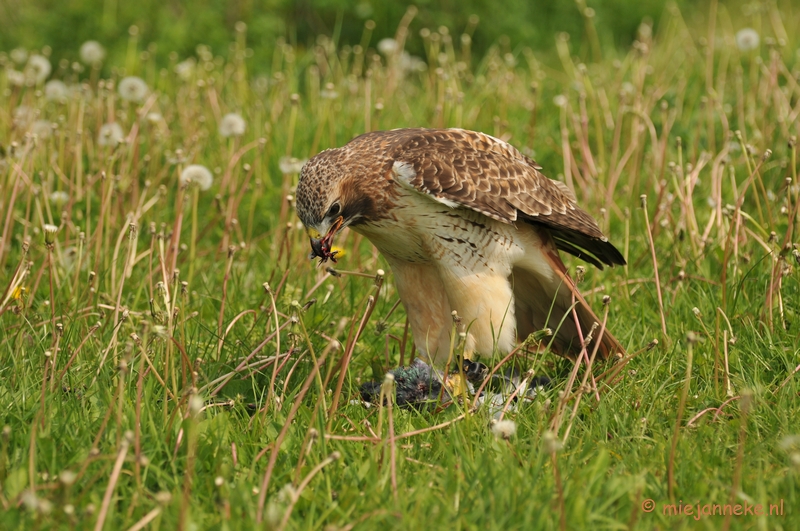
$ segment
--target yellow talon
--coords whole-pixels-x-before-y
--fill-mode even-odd
[[[445,380],[444,384],[451,396],[461,396],[468,393],[468,387],[466,381],[462,378],[461,374],[456,373],[447,376]]]

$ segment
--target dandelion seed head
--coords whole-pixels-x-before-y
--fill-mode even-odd
[[[288,503],[292,501],[295,497],[297,493],[295,487],[290,483],[286,483],[283,487],[277,494],[277,501],[280,503]]]
[[[146,115],[146,117],[147,121],[152,124],[157,124],[163,121],[163,116],[159,113],[155,112],[151,112]]]
[[[46,120],[36,120],[33,124],[31,128],[31,133],[36,135],[41,139],[45,139],[50,137],[52,132],[53,125],[50,121]]]
[[[565,95],[561,94],[554,97],[553,101],[556,106],[562,108],[566,106],[568,101],[567,97]]]
[[[800,435],[794,434],[790,434],[785,436],[779,441],[778,446],[782,450],[788,452],[792,450],[800,449]]]
[[[97,143],[101,146],[115,146],[124,140],[124,133],[121,127],[117,122],[104,124],[99,130]]]
[[[282,157],[279,162],[279,168],[283,174],[299,174],[301,171],[303,166],[307,161],[307,159],[298,159],[294,157]]]
[[[25,84],[25,74],[19,71],[13,69],[9,69],[6,74],[8,82],[11,86],[20,87]]]
[[[68,202],[69,198],[69,194],[64,191],[52,191],[49,197],[50,202],[56,205],[62,205]]]
[[[14,48],[9,54],[10,58],[14,63],[22,65],[27,61],[28,56],[28,52],[23,48]]]
[[[320,97],[324,99],[336,99],[339,94],[335,89],[335,85],[332,83],[327,83],[324,89],[320,93]]]
[[[79,53],[80,58],[85,64],[92,65],[100,62],[105,58],[106,52],[103,46],[98,42],[94,40],[90,40],[83,43],[80,48]]]
[[[172,496],[171,492],[167,491],[160,491],[155,494],[154,498],[157,503],[163,506],[169,505],[172,500]]]
[[[516,425],[514,421],[506,419],[504,419],[493,423],[491,427],[492,432],[496,438],[500,438],[506,440],[510,439],[516,432]]]
[[[31,512],[38,512],[42,514],[49,514],[52,510],[53,507],[52,502],[44,498],[39,498],[32,489],[28,489],[23,494],[21,499],[24,506]]]
[[[285,512],[285,508],[280,504],[274,501],[269,501],[266,506],[264,514],[264,520],[267,528],[278,528]]]
[[[69,97],[70,91],[66,84],[62,81],[58,80],[50,80],[45,85],[44,90],[45,98],[49,101],[56,101],[60,102],[64,101]]]
[[[626,95],[630,95],[635,93],[636,90],[634,85],[632,83],[628,82],[624,82],[621,87],[621,92]]]
[[[237,113],[228,113],[221,119],[219,126],[219,134],[224,137],[239,136],[244,135],[246,128],[246,123],[242,116]]]
[[[195,60],[190,58],[180,62],[175,65],[174,69],[176,73],[181,79],[186,80],[190,79],[193,73],[195,68]]]
[[[193,164],[184,168],[180,175],[179,179],[182,186],[184,186],[188,183],[194,183],[198,186],[200,190],[206,191],[213,185],[213,175],[207,167],[197,164]]]
[[[543,440],[545,451],[548,453],[554,453],[559,451],[563,448],[563,444],[554,432],[547,430],[543,435]]]
[[[78,256],[78,248],[75,246],[70,246],[63,249],[61,253],[61,263],[65,270],[70,271],[72,270]],[[86,263],[82,263],[81,271],[86,269]]]
[[[127,101],[140,102],[144,100],[149,93],[149,88],[144,80],[136,76],[129,76],[124,78],[119,82],[118,91],[121,97]]]
[[[193,394],[189,400],[189,410],[192,415],[195,416],[199,415],[202,411],[205,404],[203,398],[197,394]]]
[[[74,484],[77,478],[77,474],[70,470],[63,470],[59,476],[61,483],[67,486]]]
[[[399,63],[401,69],[405,72],[423,72],[427,70],[427,65],[424,60],[417,56],[413,56],[404,51],[400,55]]]
[[[42,55],[37,54],[29,57],[24,70],[26,81],[35,84],[43,83],[51,73],[52,67],[50,61]]]
[[[36,116],[36,112],[33,108],[23,105],[22,105],[14,109],[12,116],[13,123],[18,127],[27,130],[34,120]]]
[[[379,52],[385,56],[391,56],[399,51],[399,44],[395,39],[391,38],[385,38],[378,42],[377,47]]]
[[[735,38],[736,44],[739,50],[743,52],[749,52],[757,49],[760,43],[760,38],[758,32],[751,28],[743,28],[736,33]]]

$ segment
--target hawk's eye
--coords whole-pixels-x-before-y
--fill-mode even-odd
[[[332,217],[337,216],[340,212],[341,208],[339,203],[337,202],[332,205],[329,209],[327,215],[326,213],[326,217]]]

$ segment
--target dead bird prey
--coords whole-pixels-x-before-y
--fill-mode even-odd
[[[396,389],[395,398],[398,406],[418,408],[438,405],[440,400],[446,403],[457,398],[456,393],[441,381],[442,374],[416,357],[409,366],[397,368],[389,372],[394,376]],[[513,392],[520,398],[534,399],[540,390],[550,386],[550,379],[540,375],[523,384],[521,375],[512,368],[492,375],[489,384],[482,395],[478,399],[478,404],[488,400],[492,405],[493,413],[499,413]],[[482,363],[463,359],[462,369],[468,383],[466,387],[471,397],[489,375],[488,367]],[[379,402],[381,391],[381,382],[373,381],[361,384],[360,393],[363,401],[369,403]]]
[[[367,237],[382,253],[393,272],[398,293],[408,315],[416,346],[425,360],[442,368],[449,356],[453,310],[461,317],[465,334],[465,356],[510,352],[518,340],[546,327],[555,331],[551,349],[573,360],[581,351],[578,326],[584,339],[597,319],[569,276],[557,250],[568,252],[598,267],[626,264],[622,255],[604,236],[593,218],[578,207],[575,195],[565,184],[545,177],[535,162],[507,143],[482,133],[458,129],[399,129],[362,134],[341,148],[323,151],[304,164],[296,193],[297,213],[311,236],[312,257],[336,260],[331,247],[335,234],[346,226]],[[601,359],[625,351],[612,334],[605,330],[597,353]],[[590,353],[599,335],[596,331],[588,348]],[[578,320],[572,319],[573,302]]]

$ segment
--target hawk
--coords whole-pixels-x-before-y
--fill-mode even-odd
[[[311,238],[312,257],[336,260],[331,248],[334,236],[346,226],[363,235],[382,253],[393,273],[397,290],[408,317],[416,348],[428,362],[442,367],[451,353],[452,311],[456,311],[465,326],[465,358],[475,354],[509,353],[517,342],[546,327],[553,330],[552,350],[574,360],[582,348],[578,325],[585,339],[597,318],[578,291],[558,254],[561,249],[602,269],[603,265],[625,265],[625,259],[603,234],[594,219],[577,205],[576,197],[565,184],[543,176],[540,166],[508,143],[483,133],[459,129],[425,129],[417,128],[365,133],[342,147],[321,152],[304,164],[296,192],[296,209]],[[625,351],[617,340],[606,330],[597,351],[600,358]],[[588,347],[590,353],[599,332]]]

